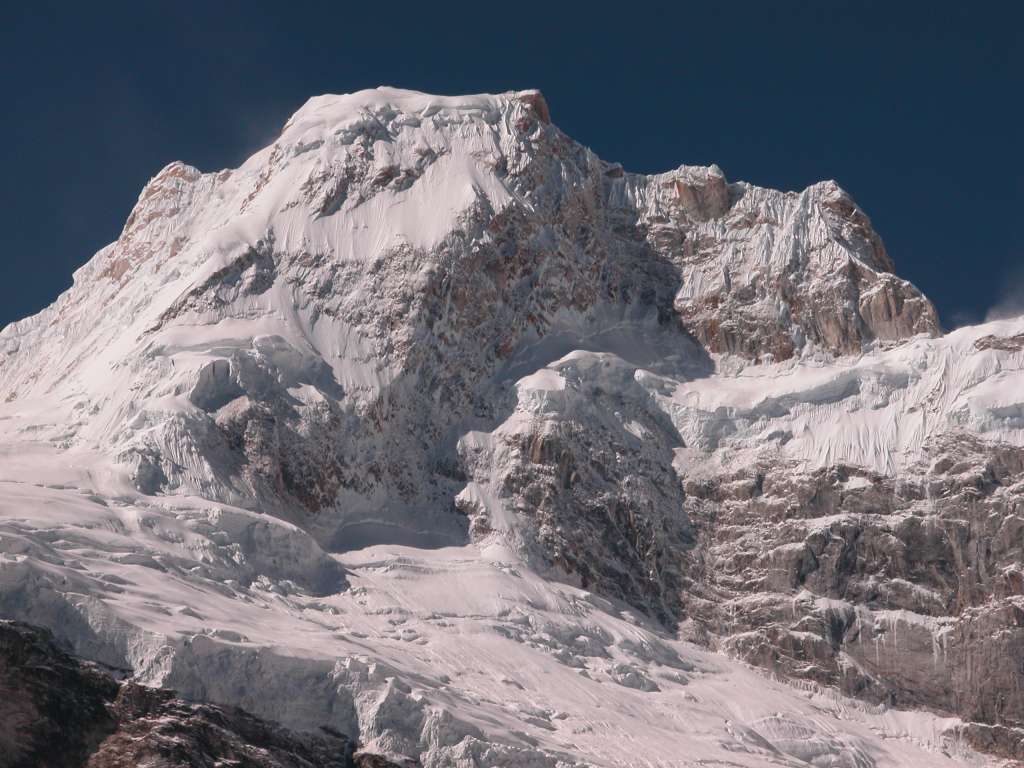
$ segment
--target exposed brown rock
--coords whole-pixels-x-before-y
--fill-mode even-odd
[[[96,666],[81,663],[57,647],[49,633],[17,622],[0,621],[0,768],[133,768],[144,765],[154,768],[187,768],[228,764],[242,768],[398,768],[379,755],[362,754],[354,758],[352,741],[342,734],[327,732],[297,734],[273,723],[257,719],[240,709],[187,702],[175,697],[172,691],[148,688],[129,681],[119,682]]]

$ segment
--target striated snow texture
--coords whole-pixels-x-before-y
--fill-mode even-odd
[[[538,91],[448,98],[384,88],[309,100],[275,142],[236,169],[207,174],[174,162],[147,184],[120,237],[76,273],[73,287],[42,313],[0,330],[0,614],[48,627],[82,654],[198,700],[237,705],[296,729],[330,728],[355,736],[372,751],[433,766],[953,766],[1024,756],[1024,574],[1020,501],[1024,488],[1024,319],[1007,320],[941,335],[934,307],[899,276],[867,217],[833,181],[792,194],[729,182],[715,165],[645,177],[604,161],[557,130]]]

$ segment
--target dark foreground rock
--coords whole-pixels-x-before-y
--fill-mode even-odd
[[[176,697],[173,691],[149,688],[130,681],[120,682],[96,666],[83,663],[58,648],[49,632],[20,623],[0,620],[0,768],[132,768],[143,765],[158,768],[233,766],[239,768],[392,768],[395,764],[377,755],[356,755],[354,741],[339,732],[297,733],[251,715],[241,709],[188,702]]]

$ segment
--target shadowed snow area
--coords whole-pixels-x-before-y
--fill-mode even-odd
[[[697,342],[674,326],[660,324],[654,307],[634,306],[595,312],[587,317],[573,316],[557,317],[541,338],[524,341],[499,371],[497,381],[516,381],[544,368],[556,360],[574,351],[582,351],[615,355],[635,367],[681,380],[688,380],[706,377],[713,373],[714,365],[708,354]]]
[[[1024,658],[1020,493],[1024,485],[1024,319],[1008,319],[941,335],[932,304],[899,276],[867,217],[833,181],[786,193],[728,181],[720,168],[684,166],[660,175],[630,174],[562,134],[537,91],[448,98],[388,88],[310,99],[272,144],[237,168],[208,174],[175,162],[149,181],[119,238],[76,272],[74,286],[43,312],[0,330],[0,615],[48,627],[81,654],[192,698],[236,705],[296,729],[335,728],[376,752],[427,766],[801,766],[857,768],[997,764],[973,749],[1014,757],[1024,713],[1016,672]]]

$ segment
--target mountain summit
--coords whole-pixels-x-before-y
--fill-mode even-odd
[[[76,272],[73,286],[45,311],[0,331],[0,613],[49,627],[81,654],[194,698],[241,706],[295,728],[334,727],[389,755],[430,765],[630,765],[638,753],[653,766],[728,759],[739,765],[931,765],[942,748],[952,761],[978,759],[966,745],[1016,755],[1024,709],[1015,668],[1024,662],[1022,554],[1016,496],[1024,481],[1023,322],[1010,320],[942,335],[933,305],[895,270],[868,218],[833,181],[786,193],[729,181],[716,165],[641,176],[601,159],[557,129],[539,91],[448,98],[386,88],[309,99],[270,145],[236,169],[207,173],[173,162],[147,183],[119,238]],[[736,663],[737,658],[818,692],[811,698]],[[743,680],[745,700],[721,688]],[[830,719],[851,706],[855,723]]]

